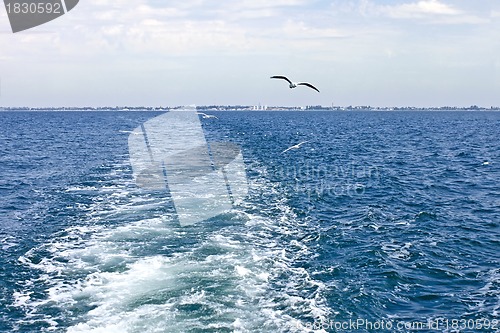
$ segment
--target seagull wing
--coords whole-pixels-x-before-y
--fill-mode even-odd
[[[297,146],[299,147],[304,144],[310,141],[311,140],[306,140],[308,141],[303,141],[296,145]]]
[[[296,146],[292,146],[288,148],[283,151],[282,150],[282,154],[287,152],[295,148],[296,148]]]
[[[301,145],[306,143],[310,141],[310,140],[306,141],[303,141],[286,149],[282,152],[282,154],[290,150],[295,149],[299,149]]]
[[[272,76],[269,78],[274,79],[281,79],[286,80],[289,84],[293,84],[292,83],[287,77],[283,76]]]
[[[198,115],[201,115],[203,119],[209,119],[211,118],[218,119],[218,117],[214,115],[210,115],[202,112],[197,112]]]
[[[317,92],[321,92],[318,89],[311,84],[306,82],[299,82],[301,83],[297,83],[297,85],[303,85],[311,88],[317,91]]]

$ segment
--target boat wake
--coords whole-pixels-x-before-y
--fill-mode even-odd
[[[122,166],[114,169],[125,170],[107,175],[104,181],[92,187],[86,185],[69,187],[68,191],[76,195],[82,191],[93,200],[83,211],[80,225],[69,226],[54,236],[52,241],[32,249],[18,259],[33,272],[31,278],[18,282],[22,287],[14,294],[15,306],[23,309],[26,314],[25,320],[17,325],[20,332],[27,325],[44,326],[46,331],[91,332],[185,332],[196,331],[237,332],[308,332],[302,321],[322,321],[329,313],[324,296],[325,286],[312,278],[308,271],[296,264],[314,255],[308,247],[307,224],[299,219],[280,197],[278,189],[266,181],[261,167],[253,166],[248,199],[230,211],[204,222],[180,228],[170,202],[158,193],[146,193],[122,181],[127,169]]]

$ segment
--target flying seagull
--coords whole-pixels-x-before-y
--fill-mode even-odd
[[[282,152],[282,154],[291,150],[295,149],[299,149],[301,146],[302,145],[310,141],[310,140],[306,141],[303,141],[297,144],[286,149]]]
[[[201,112],[197,112],[198,115],[202,115],[202,118],[205,119],[209,119],[211,118],[218,119],[218,117],[214,115],[209,115],[205,113]]]
[[[289,88],[295,88],[299,85],[303,85],[311,88],[317,91],[317,92],[321,92],[318,89],[311,84],[306,82],[294,82],[290,81],[287,77],[283,76],[272,76],[269,78],[274,79],[281,79],[286,80],[289,84]]]

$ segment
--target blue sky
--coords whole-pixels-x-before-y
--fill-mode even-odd
[[[440,106],[445,105],[467,106],[474,104],[485,106],[500,105],[500,7],[499,1],[489,0],[329,0],[246,0],[242,1],[228,0],[82,0],[73,11],[45,25],[12,35],[4,7],[0,8],[0,106],[162,105],[167,106],[192,104],[305,105]],[[302,86],[290,91],[285,82],[270,80],[270,75],[284,74],[297,81],[308,81],[320,88],[321,94]]]

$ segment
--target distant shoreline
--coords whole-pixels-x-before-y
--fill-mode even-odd
[[[468,107],[451,107],[447,106],[441,107],[382,107],[360,106],[349,106],[345,107],[341,106],[326,107],[322,106],[308,106],[304,107],[292,106],[242,106],[238,105],[234,106],[218,106],[213,105],[209,106],[196,106],[197,110],[202,111],[250,111],[254,112],[287,111],[335,111],[342,112],[365,111],[500,111],[500,107],[480,107],[475,105]],[[170,107],[148,107],[144,106],[136,107],[124,106],[122,107],[0,107],[0,112],[23,112],[32,111],[55,112],[110,112],[114,111],[127,112],[137,111],[142,112],[148,111],[155,112],[163,112],[173,110],[182,109],[182,106]]]

